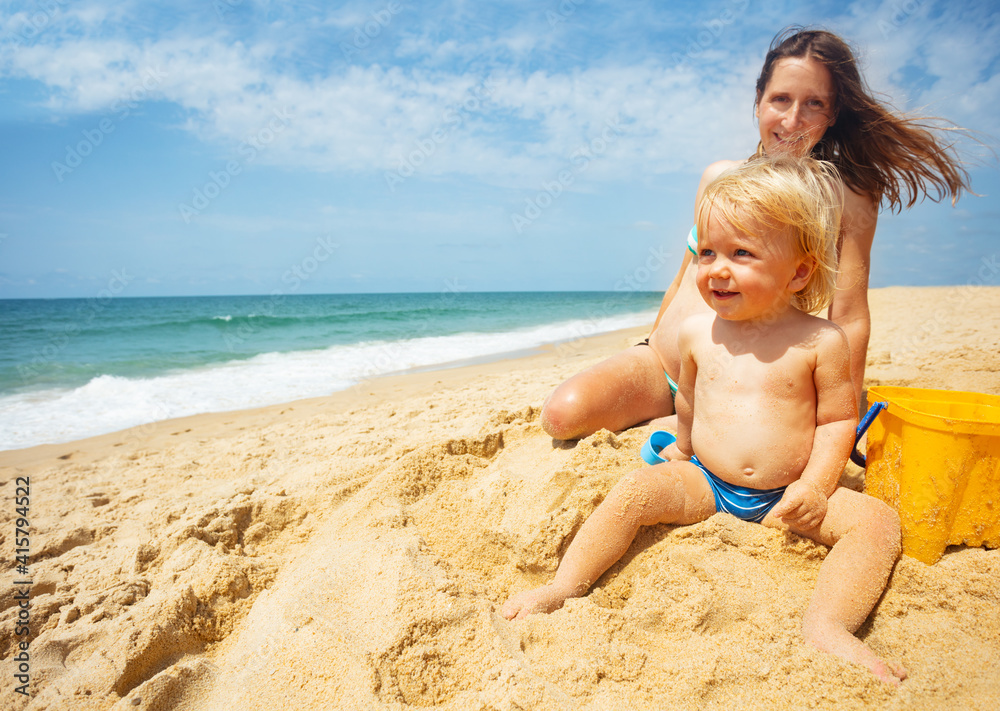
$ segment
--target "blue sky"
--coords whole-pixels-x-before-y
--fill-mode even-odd
[[[682,255],[699,175],[712,160],[743,157],[754,150],[753,83],[772,35],[791,23],[838,31],[857,48],[867,80],[899,109],[946,117],[995,145],[1000,130],[1000,8],[997,3],[926,0],[868,2],[725,0],[670,2],[576,0],[286,3],[246,0],[158,2],[40,0],[0,3],[0,298],[423,291],[664,289]],[[967,196],[955,207],[927,202],[901,215],[882,214],[873,255],[873,285],[998,283],[1000,170],[989,149],[966,142],[975,189],[984,197]]]

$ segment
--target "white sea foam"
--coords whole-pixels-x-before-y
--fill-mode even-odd
[[[0,450],[71,441],[166,419],[201,413],[243,409],[321,396],[350,387],[366,378],[419,367],[440,366],[458,361],[500,355],[551,343],[568,341],[608,331],[651,323],[654,314],[644,313],[584,321],[578,320],[500,333],[474,333],[339,346],[321,350],[263,354],[247,360],[174,372],[151,378],[127,378],[104,374],[77,388],[44,390],[0,397]]]

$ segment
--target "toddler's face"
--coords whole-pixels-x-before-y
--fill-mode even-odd
[[[696,283],[702,296],[711,308],[722,318],[728,320],[756,320],[776,315],[789,307],[792,295],[804,286],[796,280],[809,262],[791,245],[791,236],[785,231],[751,223],[752,228],[749,233],[740,230],[720,217],[717,210],[711,210],[704,235],[699,234]]]

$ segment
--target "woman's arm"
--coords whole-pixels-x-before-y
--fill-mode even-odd
[[[677,434],[675,442],[665,448],[661,454],[664,458],[675,460],[689,460],[694,453],[691,438],[695,392],[695,383],[697,376],[697,364],[693,352],[693,344],[698,335],[698,327],[715,319],[709,316],[700,314],[687,318],[680,327],[678,338],[681,366],[678,382],[678,388],[674,401],[677,417]]]
[[[847,337],[850,348],[851,367],[850,371],[858,403],[862,403],[862,395],[868,343],[870,334],[870,315],[868,303],[868,290],[870,270],[870,255],[877,222],[877,207],[871,198],[846,189],[843,219],[843,236],[838,267],[837,290],[828,312],[828,318],[842,328]]]
[[[692,260],[693,256],[690,251],[685,248],[681,265],[672,283],[665,293],[651,331],[655,331],[663,315],[669,306],[681,285],[684,275]],[[710,164],[704,171],[700,181],[696,196],[695,203],[694,219],[697,220],[697,209],[706,188],[713,180],[726,170],[738,165],[740,161],[722,160]]]
[[[669,306],[676,294],[682,282],[683,276],[691,261],[692,257],[690,251],[685,248],[684,255],[681,265],[671,285],[665,293],[661,302],[661,306],[650,332],[655,331],[663,315]]]

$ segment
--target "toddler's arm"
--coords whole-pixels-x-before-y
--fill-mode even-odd
[[[678,332],[678,347],[681,367],[678,379],[678,388],[674,401],[675,411],[677,415],[677,441],[665,450],[664,456],[673,459],[689,460],[694,453],[691,441],[691,432],[694,408],[694,392],[697,368],[692,349],[698,326],[702,319],[702,316],[690,316],[683,321]],[[682,456],[669,456],[678,454]]]
[[[816,425],[811,453],[800,478],[788,486],[780,502],[773,510],[773,514],[788,522],[807,527],[819,526],[826,514],[827,500],[835,489],[854,444],[854,437],[857,424],[857,407],[851,375],[850,354],[845,333],[838,327],[831,323],[820,338],[817,346],[814,379],[817,406]]]

